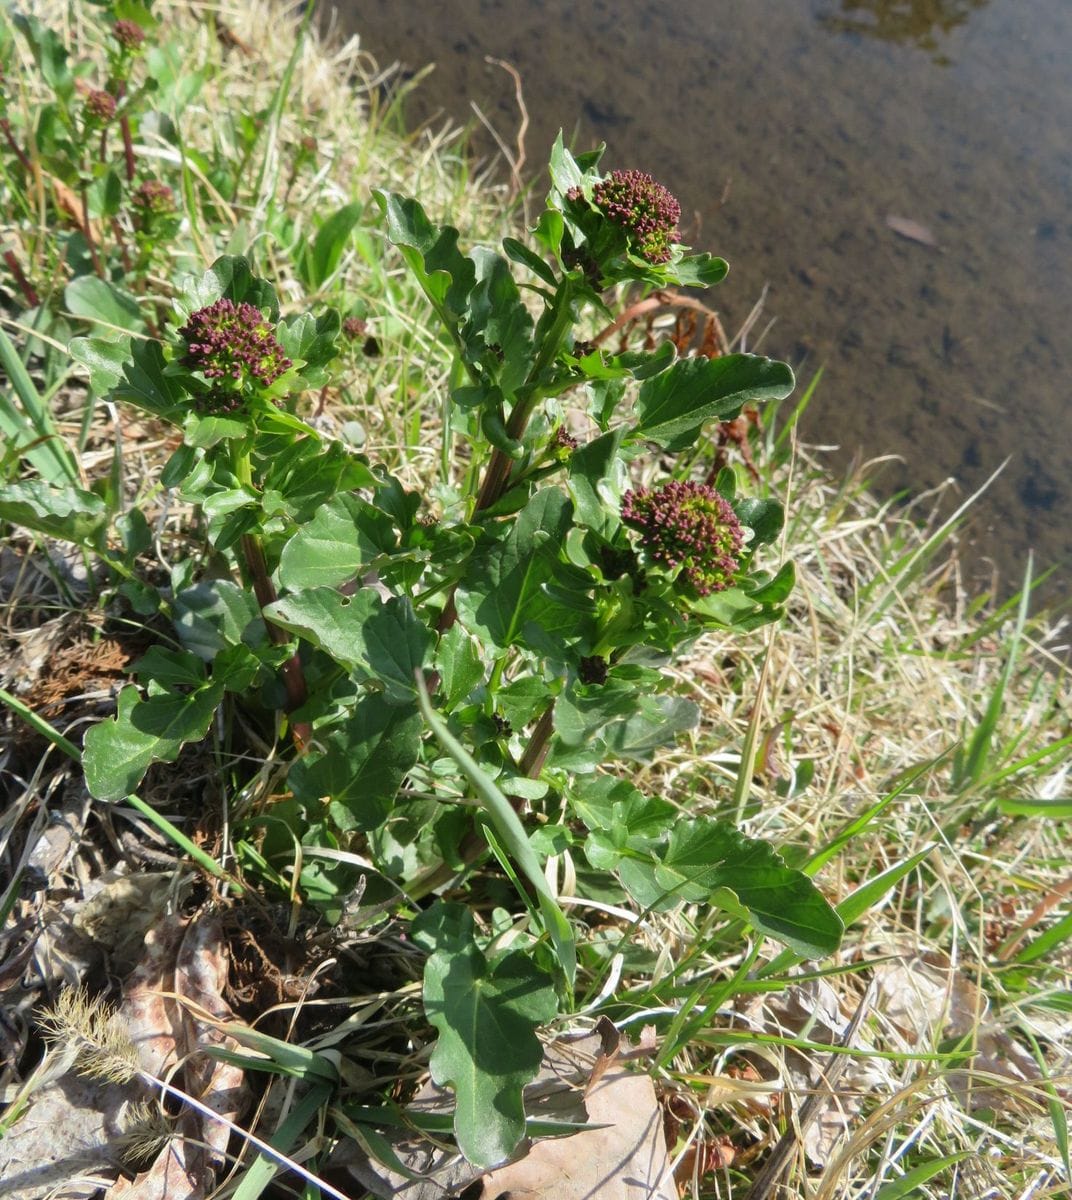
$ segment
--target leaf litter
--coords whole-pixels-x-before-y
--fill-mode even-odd
[[[474,1200],[495,1200],[504,1195],[531,1200],[674,1200],[678,1196],[664,1136],[664,1113],[651,1076],[626,1069],[628,1060],[649,1055],[655,1047],[645,1035],[635,1048],[603,1017],[593,1030],[555,1037],[545,1043],[540,1071],[525,1089],[525,1108],[531,1121],[558,1122],[564,1133],[526,1141],[517,1160],[483,1173],[431,1138],[410,1133],[390,1140],[395,1168],[375,1159],[355,1141],[341,1143],[327,1165],[378,1197],[406,1200],[437,1200],[463,1192]],[[408,1107],[416,1120],[432,1114],[446,1119],[454,1108],[452,1094],[428,1081]]]
[[[70,1195],[95,1195],[103,1176],[131,1166],[131,1145],[145,1144],[145,1105],[160,1100],[153,1079],[165,1079],[232,1123],[242,1115],[248,1101],[242,1068],[204,1054],[206,1045],[237,1051],[237,1044],[215,1025],[234,1016],[222,994],[227,985],[229,958],[218,917],[206,911],[187,918],[156,909],[144,936],[144,952],[124,983],[122,1001],[112,1012],[81,988],[68,987],[43,1017],[52,1037],[44,1068],[24,1091],[27,1110],[0,1141],[0,1175],[9,1182],[8,1200],[32,1200],[75,1176],[92,1171],[95,1181],[89,1190]],[[152,1164],[130,1180],[120,1179],[106,1192],[109,1200],[136,1196],[138,1200],[199,1200],[213,1187],[217,1171],[225,1164],[230,1128],[183,1105]],[[119,929],[112,920],[97,928]]]

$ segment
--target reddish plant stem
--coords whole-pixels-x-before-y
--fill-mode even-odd
[[[27,173],[32,176],[33,170],[30,159],[14,137],[9,120],[5,117],[0,119],[0,128],[9,147]]]
[[[130,277],[133,275],[133,268],[132,263],[126,242],[119,221],[114,216],[111,220],[111,226],[123,263],[125,276]]]
[[[519,768],[522,774],[531,779],[538,778],[550,748],[550,741],[554,728],[553,718],[555,705],[553,700],[540,717],[530,737],[519,763]]]
[[[243,553],[258,604],[262,610],[275,601],[277,596],[269,575],[262,547],[258,538],[246,533],[241,540]],[[299,656],[295,652],[281,665],[280,672],[287,696],[286,712],[291,713],[298,709],[306,702],[308,695],[304,675]],[[306,749],[312,739],[312,728],[308,722],[291,722],[293,740],[299,751]],[[290,639],[290,634],[269,620],[264,618],[270,640],[277,645],[286,644]]]
[[[88,199],[88,192],[84,182],[80,189],[82,209],[82,230],[88,246],[95,271],[99,278],[105,280],[105,275],[90,225]]]
[[[3,258],[29,307],[34,308],[38,306],[40,302],[38,294],[24,273],[19,262],[12,250],[5,250],[3,254]]]
[[[134,181],[136,164],[128,115],[124,112],[119,119],[124,149],[125,170],[128,183]],[[121,104],[126,94],[126,82],[120,81],[117,88],[117,99]]]

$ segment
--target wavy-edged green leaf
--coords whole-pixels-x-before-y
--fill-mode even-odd
[[[467,697],[474,688],[484,680],[486,671],[479,646],[460,624],[456,623],[441,636],[436,652],[435,667],[440,679],[439,691],[444,709],[448,711]]]
[[[317,736],[316,747],[297,759],[291,768],[287,779],[296,798],[314,803],[327,798],[329,815],[336,826],[345,832],[377,828],[388,816],[399,787],[418,759],[423,721],[416,709],[390,705],[375,693],[362,699],[356,708],[326,734]]]
[[[576,508],[578,520],[593,531],[609,536],[619,523],[617,515],[627,475],[619,454],[624,431],[619,428],[604,434],[574,451],[570,458],[568,487]]]
[[[651,441],[668,448],[681,449],[693,442],[705,423],[735,418],[744,405],[785,398],[794,388],[793,372],[787,364],[756,355],[736,354],[711,359],[695,357],[680,360],[665,371],[644,382],[636,402],[636,422],[630,437]]]
[[[51,486],[42,480],[25,480],[0,487],[0,519],[42,533],[78,544],[87,544],[106,526],[108,517],[106,504],[97,494],[71,486]]]
[[[94,275],[85,275],[76,278],[67,285],[64,294],[65,308],[74,315],[93,322],[130,333],[141,332],[146,326],[138,304],[134,297],[120,289],[115,285]]]
[[[665,802],[645,796],[627,783],[596,783],[583,784],[573,799],[574,808],[592,831],[585,845],[587,859],[599,870],[614,870],[629,893],[643,907],[664,911],[682,902],[714,904],[746,920],[762,932],[781,941],[802,958],[822,957],[837,949],[845,927],[838,914],[804,873],[789,867],[767,842],[746,837],[733,824],[708,818],[674,822]]]
[[[479,248],[472,253],[477,279],[469,297],[469,318],[463,335],[469,343],[474,334],[479,334],[486,349],[493,350],[500,361],[494,370],[501,391],[509,398],[525,382],[535,355],[533,339],[533,319],[520,297],[520,293],[506,260],[486,249]]]
[[[503,250],[511,260],[528,267],[542,281],[553,288],[557,287],[558,281],[551,267],[538,255],[516,239],[509,237],[503,239]]]
[[[702,900],[724,889],[733,893],[747,911],[749,919],[757,929],[781,941],[806,957],[818,957],[832,953],[838,948],[844,929],[842,920],[806,875],[788,867],[769,843],[746,837],[729,823],[700,819],[676,824],[671,831],[667,851],[655,868],[654,879],[661,892],[685,899]]]
[[[681,286],[704,287],[714,286],[722,281],[728,273],[729,267],[725,260],[715,257],[708,252],[684,257],[677,262],[673,262],[667,265],[666,272],[669,281]]]
[[[472,915],[463,906],[440,903],[413,923],[413,935],[418,944],[435,947],[425,965],[423,1001],[426,1013],[439,1035],[428,1066],[436,1083],[453,1088],[456,1099],[454,1129],[460,1150],[471,1163],[485,1169],[509,1159],[526,1131],[522,1088],[537,1075],[542,1059],[542,1047],[535,1031],[558,1014],[553,982],[522,951],[511,951],[490,961],[475,942]]]
[[[386,513],[358,497],[344,493],[330,500],[289,539],[281,555],[279,570],[280,583],[286,588],[293,590],[318,586],[334,587],[352,578],[381,555],[390,554],[397,546],[397,539],[391,519]]]
[[[291,317],[277,327],[277,337],[285,353],[299,369],[301,381],[306,388],[322,387],[330,378],[328,366],[338,353],[337,341],[341,327],[341,319],[337,310],[329,309],[315,317],[307,311]],[[277,415],[289,416],[286,411],[277,409]],[[302,423],[303,430],[309,428]]]
[[[679,734],[695,727],[699,719],[699,709],[696,704],[682,697],[653,695],[639,695],[636,700],[633,712],[624,720],[610,725],[604,730],[603,736],[609,751],[619,757],[640,762],[649,762],[655,750],[674,742]]]
[[[164,375],[166,365],[161,344],[155,340],[131,342],[129,360],[124,364],[122,377],[117,383],[112,393],[112,399],[127,401],[159,417],[180,425],[189,407],[185,392],[178,381]]]
[[[264,640],[265,630],[256,601],[252,593],[229,580],[204,580],[192,587],[180,590],[175,598],[175,625],[179,638],[186,649],[207,662],[212,662],[216,656],[227,648],[245,643],[251,645]]]
[[[505,538],[474,557],[464,582],[455,595],[459,616],[471,633],[501,649],[523,643],[543,652],[554,642],[563,643],[585,637],[594,615],[594,603],[584,590],[591,582],[585,574],[560,561],[560,551],[572,521],[572,503],[557,490],[549,488],[535,494]]]
[[[123,377],[123,368],[130,356],[130,337],[123,336],[118,338],[110,339],[99,337],[78,337],[71,340],[68,347],[71,357],[85,366],[89,372],[91,388],[96,395],[103,395],[115,388]]]
[[[443,320],[452,323],[458,321],[466,310],[468,296],[475,282],[475,265],[458,250],[458,230],[450,226],[436,226],[429,219],[420,203],[416,199],[402,197],[384,190],[372,192],[386,218],[388,239],[396,246]]]
[[[380,684],[389,703],[408,704],[413,702],[416,690],[415,673],[429,665],[435,640],[434,634],[418,619],[408,598],[393,598],[383,603],[377,591],[362,588],[352,597],[343,596],[332,588],[318,587],[308,589],[277,601],[265,609],[265,615],[277,625],[305,637],[331,655],[336,661],[354,671],[359,679],[376,681]]]
[[[224,255],[215,260],[209,269],[199,276],[188,276],[183,280],[179,296],[175,300],[175,306],[180,315],[184,317],[225,297],[235,302],[247,302],[268,315],[273,323],[279,320],[279,306],[274,287],[266,280],[254,274],[249,260],[242,256]]]
[[[83,762],[87,787],[95,798],[106,801],[120,800],[135,791],[149,766],[156,761],[174,762],[185,743],[198,741],[205,737],[223,694],[223,684],[211,682],[190,693],[163,692],[143,700],[134,686],[125,687],[120,693],[116,717],[101,722],[88,730],[84,739]]]

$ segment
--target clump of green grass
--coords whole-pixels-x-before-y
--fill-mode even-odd
[[[692,1195],[745,1195],[770,1146],[793,1129],[788,1110],[824,1081],[802,1075],[797,1055],[825,1067],[831,1030],[786,1016],[809,975],[819,975],[846,1017],[863,1005],[844,1091],[847,1131],[813,1181],[800,1143],[784,1161],[796,1184],[828,1197],[906,1193],[1019,1195],[1066,1185],[1070,918],[1065,873],[1071,689],[1057,631],[1029,615],[1030,575],[1019,598],[1003,605],[966,594],[951,523],[876,500],[866,467],[841,480],[772,423],[755,440],[764,490],[786,502],[785,550],[795,561],[797,587],[785,621],[746,643],[709,634],[676,669],[680,690],[702,704],[700,728],[630,778],[686,815],[733,819],[817,880],[849,926],[840,952],[806,974],[794,954],[770,952],[698,904],[670,914],[607,910],[607,969],[586,978],[587,995],[623,1024],[653,1022],[659,1030],[655,1069],[664,1090],[688,1109],[674,1153],[732,1139],[736,1161],[687,1182]],[[397,128],[395,102],[357,43],[327,49],[272,3],[236,11],[158,5],[157,99],[183,130],[177,145],[148,121],[137,127],[135,157],[173,184],[181,222],[129,287],[141,320],[157,320],[182,271],[205,269],[220,253],[251,254],[277,283],[284,313],[327,304],[366,324],[345,367],[306,415],[374,454],[405,482],[433,497],[453,481],[442,441],[445,396],[458,381],[417,287],[365,220],[373,186],[420,196],[427,211],[491,246],[515,228],[495,184],[473,176],[456,132]],[[191,518],[155,482],[171,446],[152,423],[131,425],[89,391],[64,351],[72,333],[105,331],[119,309],[68,304],[69,265],[46,214],[59,202],[51,170],[25,137],[31,187],[6,158],[4,236],[39,303],[10,278],[0,348],[15,394],[0,403],[4,431],[41,475],[93,486],[110,506],[147,513],[160,566],[170,568],[191,543]],[[259,887],[256,839],[235,832],[235,817],[270,813],[282,785],[282,748],[251,738],[244,753],[260,757],[255,773],[236,770],[228,736],[215,734],[208,752],[222,821],[195,813],[180,780],[161,778],[139,812],[217,874],[232,877],[238,861]],[[303,1054],[330,1045],[373,1081],[347,1100],[420,1080],[428,1060],[412,982],[392,983],[348,998],[355,1015],[310,1025]],[[100,624],[156,621],[118,605],[115,580],[90,574],[79,592],[58,574],[44,602],[61,623],[91,609]],[[34,12],[73,45],[85,80],[101,70],[109,48],[90,7],[41,4]],[[47,97],[20,41],[2,42],[15,135],[27,135]],[[779,1106],[751,1102],[725,1080],[730,1065],[762,1073],[789,1098]],[[11,583],[6,608],[13,652],[28,642],[26,575]],[[26,780],[3,833],[12,864],[36,796]],[[933,984],[910,1029],[890,1015],[896,998]],[[303,847],[308,858],[364,865],[354,852],[328,843]],[[391,927],[361,936],[398,962],[407,958]],[[294,898],[289,933],[298,928],[300,863],[276,880]],[[130,567],[121,548],[101,543],[99,553],[117,574]],[[247,1177],[246,1195],[268,1185],[263,1160]],[[275,1013],[307,1018],[304,1000],[287,1000]],[[123,257],[105,227],[97,254]],[[315,1073],[305,1060],[284,1064],[312,1085]],[[55,770],[45,759],[26,773],[36,784]],[[265,1041],[254,1048],[282,1064],[287,1052]],[[88,714],[75,703],[57,719],[78,722]],[[19,869],[0,906],[13,912]],[[123,171],[122,139],[115,133],[111,153]],[[77,205],[65,245],[77,249]],[[12,670],[3,683],[13,693],[25,682]],[[564,876],[556,892],[569,902],[572,883]],[[8,478],[24,468],[8,455]],[[28,716],[24,692],[13,712]]]

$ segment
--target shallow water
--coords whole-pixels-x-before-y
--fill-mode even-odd
[[[1042,563],[1072,564],[1072,438],[1065,416],[1072,379],[1072,0],[679,0],[671,5],[622,0],[456,0],[448,6],[426,0],[341,0],[347,20],[381,63],[398,59],[411,68],[437,63],[409,111],[418,118],[440,109],[466,121],[474,99],[509,143],[519,120],[512,81],[485,54],[511,61],[521,74],[531,122],[526,142],[529,168],[539,166],[559,126],[576,131],[576,147],[607,141],[606,166],[640,166],[667,184],[693,216],[685,241],[728,258],[732,274],[712,296],[728,330],[739,325],[766,284],[766,316],[777,318],[760,348],[792,362],[803,381],[823,364],[824,377],[803,428],[808,441],[838,444],[838,457],[899,455],[879,476],[883,490],[921,489],[954,475],[964,498],[1009,458],[973,517],[974,569],[982,577],[995,560],[1008,587],[1020,579],[1028,546]]]

